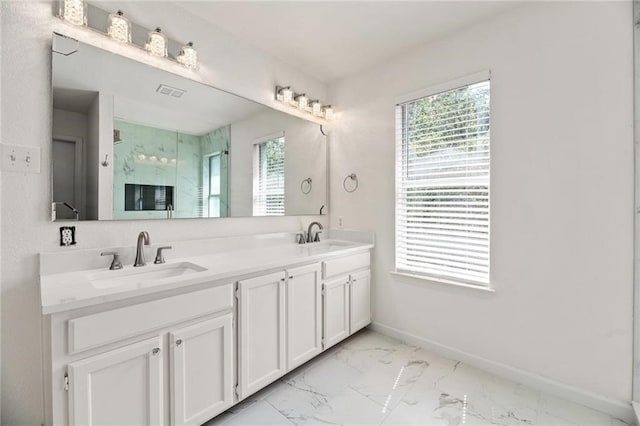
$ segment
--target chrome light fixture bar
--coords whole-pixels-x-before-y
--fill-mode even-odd
[[[334,116],[334,111],[331,105],[327,105],[323,106],[319,100],[309,100],[309,97],[304,93],[295,93],[290,86],[276,86],[275,91],[275,100],[285,105],[296,108],[299,110],[327,120],[332,120]]]

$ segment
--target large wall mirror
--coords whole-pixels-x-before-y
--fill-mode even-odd
[[[53,110],[52,171],[52,215],[54,220],[114,220],[322,214],[327,201],[327,152],[326,139],[318,125],[223,91],[65,37],[54,33],[52,60]]]

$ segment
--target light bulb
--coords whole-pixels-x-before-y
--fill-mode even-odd
[[[293,91],[289,88],[291,87],[285,87],[281,89],[280,88],[280,93],[282,96],[282,102],[286,104],[287,104],[291,103],[293,96]]]
[[[324,112],[324,118],[327,120],[331,120],[333,117],[333,110],[331,106],[332,105],[328,105],[323,108]]]
[[[322,112],[322,104],[317,100],[311,102],[311,111],[314,115],[319,116],[321,116]]]
[[[125,18],[123,13],[120,9],[115,13],[109,15],[109,24],[107,32],[110,37],[115,40],[120,42],[127,43],[131,43],[131,25],[128,19]]]
[[[193,42],[189,42],[184,46],[182,47],[180,52],[176,58],[178,62],[179,62],[189,69],[196,69],[198,66],[198,56],[197,51],[193,47]]]
[[[297,95],[294,99],[297,101],[297,105],[300,110],[306,110],[308,105],[308,97],[304,94],[299,94],[301,95]]]
[[[166,36],[162,33],[160,28],[156,28],[155,30],[148,33],[148,40],[145,45],[145,49],[152,55],[161,57],[165,57],[168,55],[167,50],[167,40]]]
[[[60,0],[59,16],[66,21],[74,25],[83,26],[87,26],[87,6],[85,0]]]

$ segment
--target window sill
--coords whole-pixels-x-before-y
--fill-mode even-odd
[[[487,286],[479,285],[451,280],[439,278],[417,275],[401,272],[394,271],[390,271],[390,274],[399,278],[411,280],[415,280],[425,282],[449,285],[481,291],[491,293],[495,293],[495,289]]]

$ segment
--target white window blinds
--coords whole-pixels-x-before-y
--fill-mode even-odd
[[[257,143],[254,147],[254,185],[253,212],[254,216],[261,216],[284,215],[284,180],[285,140],[283,135],[269,140],[265,142]]]
[[[396,108],[397,147],[396,162],[396,270],[401,272],[488,286],[489,281],[490,107],[490,82],[486,80],[398,104]]]

